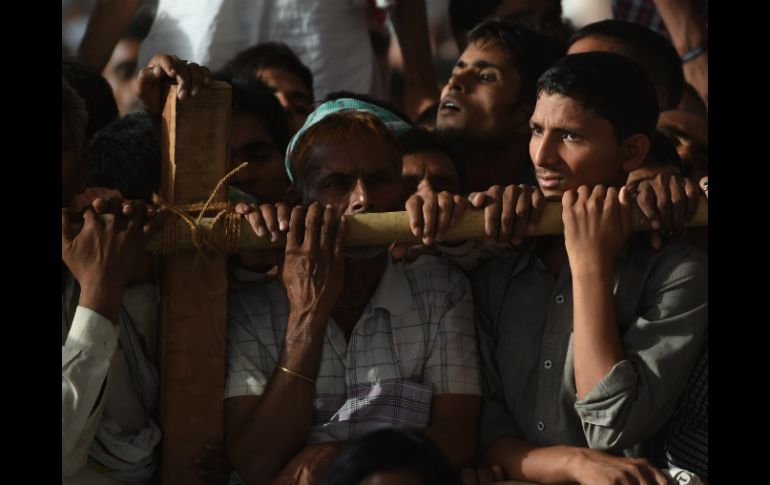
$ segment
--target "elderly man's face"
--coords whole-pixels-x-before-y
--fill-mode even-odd
[[[530,143],[530,155],[535,167],[538,183],[547,199],[552,200],[560,200],[565,191],[584,185],[594,186],[599,184],[618,186],[622,185],[626,177],[621,168],[623,157],[621,144],[617,140],[612,126],[609,121],[585,109],[574,99],[556,94],[550,95],[543,93],[539,97],[533,114],[530,121],[532,132]]]
[[[514,67],[507,51],[499,42],[491,40],[469,44],[453,69],[452,75],[442,91],[441,100],[436,125],[436,129],[452,131],[465,138],[476,141],[495,141],[511,135],[515,129],[517,119],[526,119],[526,115],[517,117],[516,112],[523,107],[516,104],[521,84],[521,77]]]
[[[402,210],[403,194],[400,179],[401,162],[397,152],[384,138],[373,133],[353,136],[343,143],[320,143],[313,147],[311,156],[305,169],[305,202],[318,201],[325,205],[330,205],[336,209],[338,214],[348,215],[371,212],[384,212]]]

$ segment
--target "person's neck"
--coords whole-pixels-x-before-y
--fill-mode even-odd
[[[566,248],[563,235],[558,235],[554,236],[542,236],[538,238],[537,245],[535,249],[535,253],[545,265],[548,271],[555,275],[558,278],[564,265],[568,259]]]
[[[361,314],[374,293],[387,265],[389,254],[386,252],[373,258],[358,260],[346,259],[345,282],[332,313],[332,317],[348,339]]]
[[[465,141],[457,144],[457,152],[465,167],[465,193],[484,191],[494,185],[501,185],[505,186],[517,183],[523,172],[530,162],[528,150],[529,143],[527,138],[512,134],[505,142],[496,142],[474,143]]]

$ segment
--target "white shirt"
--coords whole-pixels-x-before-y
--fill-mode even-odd
[[[206,66],[213,71],[219,69],[239,51],[263,42],[274,41],[286,43],[313,73],[315,99],[321,99],[332,91],[345,90],[381,98],[384,94],[366,23],[366,0],[330,0],[318,1],[296,0],[160,0],[154,22],[140,49],[139,66],[144,68],[152,56],[159,53],[176,55],[180,58]]]

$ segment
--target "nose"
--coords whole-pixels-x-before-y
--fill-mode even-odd
[[[454,69],[444,89],[444,94],[450,92],[454,92],[465,93],[467,90],[467,80],[465,75],[465,71],[456,69]]]
[[[548,135],[536,136],[533,135],[530,141],[530,155],[535,166],[548,167],[555,167],[558,163],[559,159],[557,143],[553,135],[547,134]]]
[[[351,194],[351,200],[349,206],[349,212],[354,214],[370,212],[373,210],[373,206],[370,195],[369,190],[363,180],[359,178]]]

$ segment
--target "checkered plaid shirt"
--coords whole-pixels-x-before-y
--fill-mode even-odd
[[[659,13],[652,0],[614,0],[612,4],[612,11],[614,19],[622,20],[639,24],[649,28],[670,40],[670,36],[663,23]],[[694,0],[696,11],[702,13],[705,19],[708,9],[708,0]]]
[[[432,394],[461,394],[480,395],[480,373],[471,289],[465,276],[448,262],[439,258],[424,256],[410,264],[389,263],[376,289],[347,342],[342,332],[331,318],[328,324],[316,386],[310,442],[348,440],[382,427],[405,425],[423,428],[429,423]],[[261,395],[274,371],[288,320],[288,306],[283,288],[276,280],[267,280],[249,288],[231,290],[229,295],[227,376],[225,398],[244,395]]]
[[[654,443],[656,465],[664,468],[675,467],[684,469],[692,472],[704,479],[708,479],[708,343],[706,343],[700,354],[696,365],[689,377],[685,388],[678,401],[676,409],[667,425],[656,437]]]

